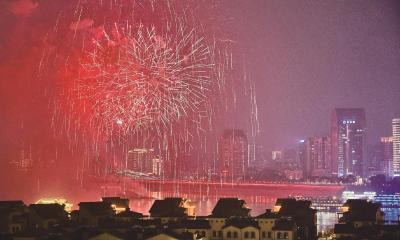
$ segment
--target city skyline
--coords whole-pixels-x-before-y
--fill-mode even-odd
[[[218,184],[284,184],[304,185],[311,184],[332,185],[341,189],[344,185],[368,184],[381,174],[396,176],[400,173],[399,134],[397,121],[400,117],[400,47],[400,3],[396,1],[303,1],[187,0],[89,0],[7,0],[0,3],[0,172],[1,199],[13,196],[34,198],[43,195],[81,195],[91,199],[109,190],[122,195],[163,197],[164,187],[173,189],[167,194],[176,195],[189,188],[204,193],[203,183]],[[381,141],[381,137],[392,137],[392,141]],[[394,186],[397,180],[387,178]],[[149,194],[148,184],[154,191]]]

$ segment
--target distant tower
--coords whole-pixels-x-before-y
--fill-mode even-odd
[[[392,168],[393,172],[393,176],[400,176],[400,118],[398,118],[392,120],[393,140],[393,163]]]
[[[364,109],[358,108],[353,108],[343,109],[337,108],[332,112],[331,131],[332,155],[332,174],[339,177],[351,175],[362,177],[364,176],[364,170],[365,166],[364,159],[365,150],[364,152],[365,139],[366,118]]]
[[[303,172],[303,176],[306,177],[307,175],[308,168],[307,165],[307,150],[306,141],[302,139],[302,140],[299,141],[298,150],[298,163],[299,163],[301,167]]]
[[[245,179],[245,175],[249,165],[247,150],[248,146],[247,138],[245,134],[242,130],[234,129],[226,129],[221,137],[218,145],[219,157],[219,166],[222,178],[227,181],[232,180],[236,180]]]
[[[386,176],[392,177],[393,175],[393,137],[381,137],[381,147],[383,154],[383,169]]]
[[[330,175],[331,155],[331,144],[330,137],[309,137],[306,142],[306,158],[305,173],[304,171],[305,176],[320,177],[326,176]]]

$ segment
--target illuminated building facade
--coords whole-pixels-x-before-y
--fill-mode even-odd
[[[393,176],[393,167],[392,169],[393,163],[393,137],[381,137],[381,142],[380,140],[383,158],[383,168],[385,176]]]
[[[246,172],[248,168],[249,164],[247,156],[247,151],[248,145],[247,138],[245,134],[242,130],[234,129],[225,130],[220,140],[218,145],[219,157],[219,166],[222,179],[227,181],[232,180],[236,180],[245,179]]]
[[[309,137],[306,142],[306,163],[304,168],[306,172],[304,172],[307,177],[311,176],[314,177],[321,177],[330,175],[331,153],[331,148],[330,137]]]
[[[126,168],[131,171],[146,174],[157,175],[157,176],[161,175],[162,169],[162,165],[161,160],[155,153],[154,149],[152,148],[134,148],[128,152]]]
[[[393,163],[392,168],[393,172],[393,176],[400,176],[400,118],[398,118],[392,120],[393,140]]]
[[[365,110],[361,108],[351,108],[341,109],[337,108],[332,112],[331,131],[332,159],[332,175],[335,175],[339,177],[351,175],[359,177],[363,177],[365,164],[364,162],[366,121]]]

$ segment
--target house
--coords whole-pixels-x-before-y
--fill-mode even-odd
[[[311,207],[311,201],[301,200],[297,200],[293,198],[280,198],[282,199],[277,199],[276,203],[273,209],[273,211],[277,213],[280,218],[292,218],[298,228],[296,235],[297,239],[302,240],[313,240],[317,239],[317,221],[316,210]]]
[[[143,218],[145,216],[141,213],[132,211],[128,208],[126,208],[125,211],[120,212],[115,215],[114,219],[119,222],[125,222],[129,223],[132,222],[137,219]]]
[[[277,220],[272,230],[273,230],[273,239],[276,240],[297,240],[297,227],[296,222],[291,219],[288,219],[282,218],[278,220]]]
[[[126,210],[127,209],[129,209],[129,199],[122,198],[118,197],[103,197],[102,200],[102,202],[110,203],[112,208],[113,208],[116,213],[117,214]]]
[[[98,226],[100,222],[101,221],[111,217],[115,216],[115,213],[109,202],[82,202],[78,204],[79,206],[78,221],[82,224],[90,226]]]
[[[259,239],[259,232],[260,234],[258,223],[254,219],[248,218],[232,218],[227,220],[227,223],[223,226],[222,230],[223,234],[223,240],[228,240],[233,239],[237,240],[254,239]]]
[[[34,228],[40,228],[47,229],[53,225],[59,223],[64,222],[68,220],[68,216],[66,211],[65,210],[64,205],[56,204],[58,203],[54,203],[52,204],[33,204],[29,205],[28,209],[29,211],[29,225]]]
[[[28,213],[26,205],[21,201],[0,201],[0,233],[5,234],[13,234],[23,230],[27,227],[28,223]]]
[[[210,239],[211,231],[210,232],[211,228],[209,221],[206,219],[187,219],[175,222],[171,222],[166,225],[167,228],[172,230],[174,232],[180,234],[187,232],[194,234],[198,237],[202,237],[206,239]]]
[[[212,211],[212,213],[210,217],[217,218],[242,217],[250,217],[250,213],[251,209],[246,206],[246,202],[244,200],[236,198],[222,198],[220,199],[219,199],[216,205]]]
[[[162,200],[155,200],[152,206],[149,211],[151,218],[160,218],[162,223],[166,223],[170,221],[175,221],[184,218],[191,217],[195,217],[195,207],[191,204],[189,200],[184,198],[166,198]]]
[[[250,217],[250,213],[251,209],[246,206],[246,202],[244,200],[236,198],[220,198],[212,211],[212,214],[208,217],[211,227],[211,240],[219,240],[223,239],[223,233],[222,229],[226,223],[226,219],[233,217],[243,217],[245,218]]]
[[[350,223],[354,224],[354,227],[357,228],[364,226],[371,226],[375,224],[382,224],[384,221],[384,214],[381,210],[381,204],[372,202],[366,200],[358,199],[349,199],[343,204],[342,209],[342,216],[339,220],[340,223]]]
[[[260,229],[260,239],[263,240],[272,240],[273,238],[273,227],[275,226],[275,222],[279,219],[279,217],[278,213],[272,212],[272,210],[271,209],[267,209],[266,212],[260,215],[255,217],[256,220]]]
[[[337,239],[362,239],[374,237],[381,239],[389,239],[393,235],[391,231],[386,232],[385,230],[392,230],[393,228],[389,225],[385,226],[383,225],[384,219],[384,214],[381,210],[381,205],[378,203],[371,202],[367,200],[355,199],[348,199],[343,205],[339,214],[339,223],[335,225],[334,230],[334,234]],[[386,234],[385,238],[382,237]],[[394,237],[396,234],[394,232]]]

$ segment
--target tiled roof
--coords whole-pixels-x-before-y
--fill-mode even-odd
[[[155,200],[155,201],[149,211],[151,216],[154,217],[183,217],[187,216],[185,208],[181,207],[182,202],[185,201],[183,198],[165,198],[167,199],[159,200]]]
[[[80,210],[84,209],[94,216],[100,216],[107,215],[112,211],[111,204],[106,202],[82,202],[78,204],[80,209]]]
[[[245,204],[245,201],[237,198],[222,198],[218,200],[218,201],[212,212],[211,218],[212,217],[221,217],[226,218],[235,216],[244,217],[248,217],[251,210],[251,209],[247,208]]]
[[[51,219],[66,218],[66,213],[63,205],[55,204],[33,204],[29,205],[29,211],[33,211],[34,212],[40,217],[44,219]]]

